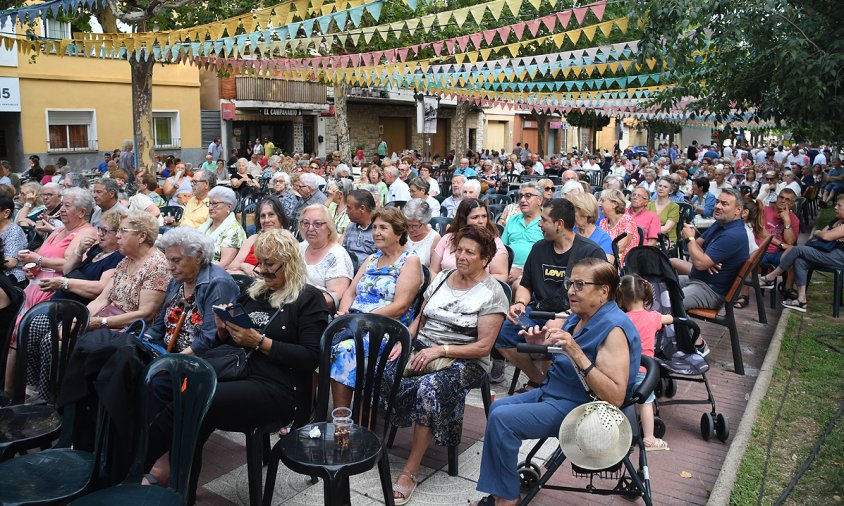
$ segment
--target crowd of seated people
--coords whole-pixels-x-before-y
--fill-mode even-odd
[[[396,504],[410,501],[428,445],[454,446],[459,442],[466,394],[486,377],[501,382],[506,362],[518,367],[529,378],[514,397],[494,403],[487,426],[484,451],[478,488],[503,504],[518,498],[517,453],[522,440],[554,435],[567,411],[587,400],[575,367],[598,397],[619,405],[635,381],[641,349],[638,332],[615,302],[619,267],[630,250],[644,243],[687,252],[688,259],[671,259],[682,283],[685,308],[721,308],[737,273],[759,243],[773,236],[763,261],[772,267],[761,283],[768,288],[782,274],[786,307],[806,311],[807,272],[814,266],[844,266],[844,201],[840,160],[823,157],[813,167],[800,151],[778,162],[766,150],[746,150],[734,158],[691,149],[675,158],[618,153],[605,158],[570,154],[544,159],[535,153],[471,153],[436,166],[412,154],[371,163],[358,161],[359,173],[333,156],[324,162],[313,156],[235,158],[221,169],[214,160],[195,170],[180,160],[163,160],[158,174],[126,171],[109,159],[94,181],[62,164],[48,182],[32,181],[15,188],[7,174],[0,179],[0,228],[6,277],[26,293],[21,315],[41,301],[71,299],[87,305],[91,329],[122,330],[138,319],[149,323],[148,335],[173,353],[203,354],[224,344],[258,350],[252,378],[221,382],[200,434],[203,443],[215,429],[239,430],[273,421],[288,423],[292,416],[293,371],[310,374],[317,368],[321,335],[330,319],[350,313],[376,313],[406,324],[418,343],[406,371],[388,367],[387,377],[402,376],[393,409],[395,426],[414,426],[412,451],[394,486]],[[7,362],[6,389],[14,388],[15,340],[27,339],[26,381],[33,394],[48,398],[52,345],[49,322],[43,317],[15,333]],[[333,406],[350,406],[357,370],[355,342],[349,338],[332,344],[330,373]],[[828,249],[798,242],[801,217],[795,213],[798,197],[812,194],[835,205],[836,221],[813,236]],[[171,412],[164,408],[153,423],[148,459],[149,481],[166,482]],[[212,305],[239,303],[260,330],[242,328],[214,317]],[[515,346],[522,343],[558,343],[570,352],[550,360],[518,353]],[[534,311],[569,312],[569,318],[543,323],[530,317]],[[190,476],[194,493],[202,455],[201,444]],[[425,373],[429,363],[449,358],[448,367]],[[442,236],[430,223],[434,217],[449,221]],[[696,352],[706,356],[710,347],[700,338]],[[503,195],[504,204],[489,206],[490,195]],[[165,212],[166,206],[179,206],[180,213]],[[513,288],[508,301],[502,283]],[[747,294],[735,306],[747,306]],[[589,184],[600,173],[602,184]]]

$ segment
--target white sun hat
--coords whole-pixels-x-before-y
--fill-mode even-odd
[[[559,444],[566,458],[579,467],[589,470],[601,470],[612,466],[621,461],[630,449],[632,440],[632,431],[629,421],[622,411],[607,402],[597,401],[584,404],[572,410],[562,422],[559,433]]]

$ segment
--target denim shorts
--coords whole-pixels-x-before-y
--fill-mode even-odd
[[[635,382],[634,390],[640,385],[646,376],[646,372],[638,371]],[[652,390],[649,396],[643,404],[652,404],[655,400],[655,396]]]

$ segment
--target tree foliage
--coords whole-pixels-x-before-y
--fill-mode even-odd
[[[639,58],[655,58],[669,68],[677,87],[659,94],[656,100],[664,109],[691,97],[693,101],[685,107],[701,117],[711,113],[717,121],[729,122],[732,109],[785,125],[799,137],[820,141],[836,141],[844,132],[844,115],[839,114],[844,104],[841,90],[844,67],[844,14],[839,0],[632,0],[628,3],[633,14],[644,22]]]

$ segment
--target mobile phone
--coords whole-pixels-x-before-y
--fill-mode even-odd
[[[249,316],[240,304],[235,304],[224,307],[222,306],[214,306],[213,310],[223,321],[227,321],[244,328],[256,328],[256,327]]]
[[[530,328],[534,327],[537,323],[533,322],[524,312],[519,314],[517,321],[518,321],[519,328],[526,331]]]

